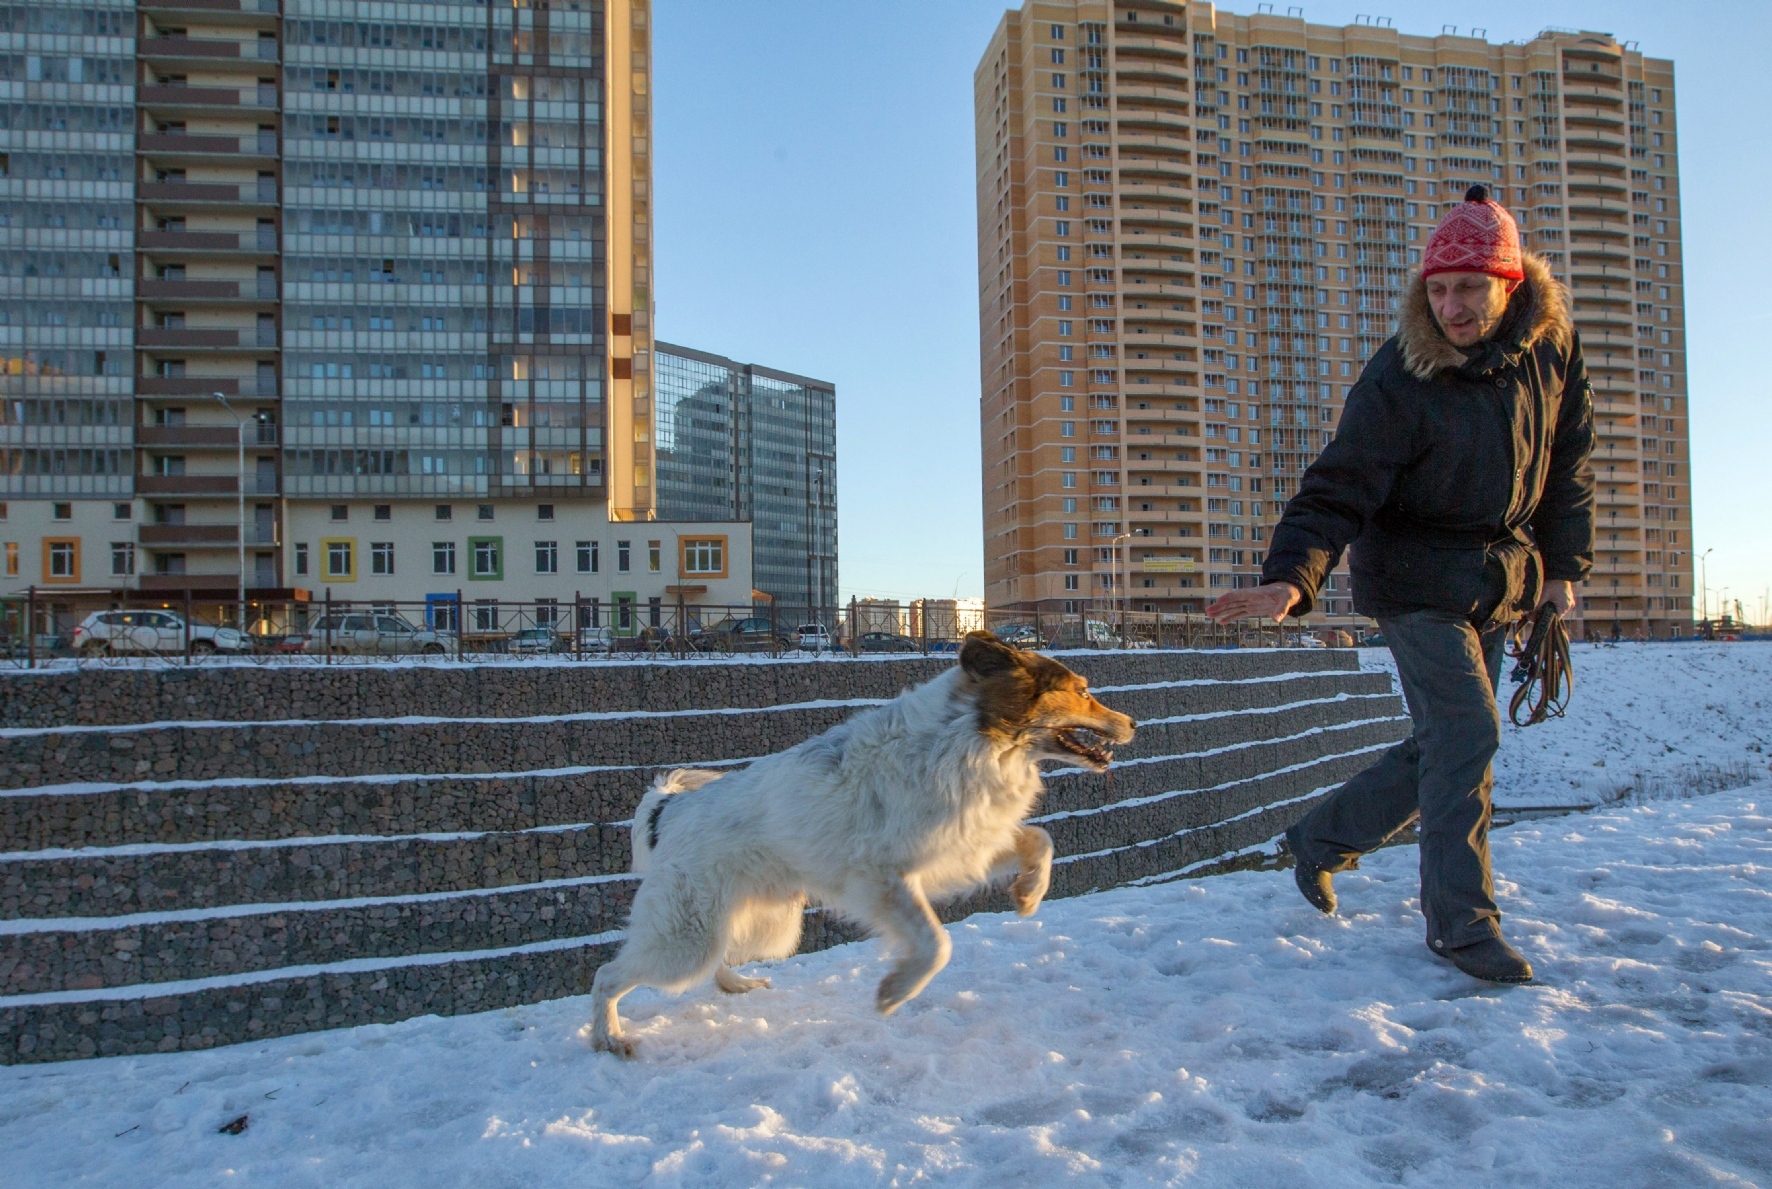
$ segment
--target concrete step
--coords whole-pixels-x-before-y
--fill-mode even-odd
[[[385,775],[283,779],[256,777],[179,781],[93,782],[0,794],[0,851],[226,840],[261,840],[327,834],[389,834],[469,830],[518,830],[553,824],[624,820],[659,768],[637,765],[569,765],[488,775]],[[1249,739],[1248,731],[1288,733],[1313,716],[1396,712],[1383,674],[1299,678],[1225,687],[1185,687],[1106,694],[1103,699],[1144,723],[1133,744],[1119,751],[1121,761],[1216,746],[1228,739]],[[669,766],[725,759],[679,751]],[[808,732],[822,720],[790,719],[773,727],[781,731],[796,723]],[[1255,710],[1246,727],[1240,710]]]
[[[523,772],[547,768],[684,764],[753,758],[778,751],[829,728],[877,701],[852,699],[842,702],[822,700],[762,709],[617,712],[529,719],[440,719],[326,720],[252,724],[191,722],[148,727],[11,730],[0,735],[0,790],[75,784],[123,784],[160,780],[284,780],[327,775]],[[1192,715],[1204,716],[1332,696],[1336,692],[1381,692],[1389,687],[1385,674],[1284,675],[1221,683],[1104,688],[1102,700],[1139,720]]]
[[[617,710],[672,711],[696,706],[765,707],[825,698],[890,697],[949,668],[953,657],[878,657],[662,661],[531,661],[502,664],[431,663],[323,665],[216,663],[192,666],[157,664],[9,672],[0,676],[0,722],[12,727],[49,727],[199,720],[239,721],[330,718],[387,718],[418,712],[445,713],[466,718],[494,718]],[[1288,672],[1357,671],[1358,655],[1343,650],[1245,650],[1057,653],[1056,657],[1099,685],[1198,679],[1232,680]]]

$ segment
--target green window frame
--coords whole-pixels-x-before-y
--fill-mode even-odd
[[[504,550],[502,536],[477,536],[468,538],[469,581],[500,581],[503,577]]]

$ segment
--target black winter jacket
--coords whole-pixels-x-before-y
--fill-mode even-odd
[[[1355,608],[1379,618],[1430,608],[1457,612],[1485,626],[1508,622],[1536,606],[1545,579],[1583,580],[1591,568],[1593,543],[1592,394],[1564,291],[1540,259],[1527,254],[1525,281],[1516,289],[1496,335],[1470,353],[1453,346],[1438,329],[1419,275],[1407,295],[1398,333],[1374,354],[1348,398],[1336,435],[1305,474],[1273,533],[1262,580],[1291,582],[1303,595],[1293,613],[1309,612],[1324,579],[1350,543]]]

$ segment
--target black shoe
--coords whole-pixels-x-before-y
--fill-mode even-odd
[[[1436,943],[1435,952],[1449,961],[1465,973],[1480,980],[1506,984],[1524,984],[1533,981],[1533,971],[1529,962],[1500,937],[1493,937],[1476,943],[1449,949],[1440,949]]]
[[[1294,858],[1294,878],[1299,891],[1307,901],[1325,915],[1332,915],[1337,909],[1337,900],[1332,885],[1332,874],[1310,862],[1301,851],[1292,833],[1288,831],[1286,835],[1287,848]]]

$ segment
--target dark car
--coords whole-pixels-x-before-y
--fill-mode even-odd
[[[861,634],[857,641],[859,651],[866,653],[912,653],[920,651],[919,645],[910,637],[893,633],[875,631]]]
[[[776,633],[770,620],[766,618],[754,617],[740,620],[726,619],[691,636],[697,650],[726,653],[772,651],[795,646]]]
[[[1028,623],[1016,623],[1003,627],[995,632],[999,640],[1015,648],[1025,650],[1035,650],[1047,647],[1047,643],[1033,625]]]

